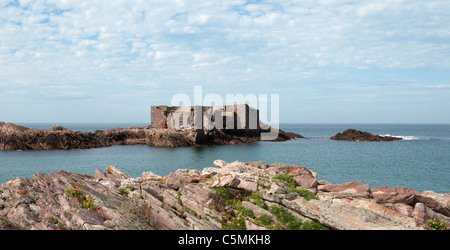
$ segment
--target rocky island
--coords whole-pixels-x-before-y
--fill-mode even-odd
[[[368,132],[361,131],[353,129],[350,129],[346,130],[342,133],[338,133],[330,138],[331,140],[335,140],[356,141],[398,141],[403,139],[401,138],[389,136],[385,136],[375,135]]]
[[[302,166],[288,165],[275,163],[271,165],[261,162],[235,162],[229,163],[216,159],[214,166],[199,170],[180,169],[163,177],[151,172],[145,172],[140,176],[135,178],[112,166],[108,167],[103,171],[98,168],[93,175],[61,171],[48,174],[36,173],[31,179],[17,178],[0,185],[0,230],[107,230],[223,230],[260,230],[414,230],[431,229],[438,225],[447,229],[450,222],[450,194],[439,194],[432,191],[417,192],[411,188],[399,187],[370,187],[357,181],[340,184],[333,184],[323,180],[318,180],[318,174]]]
[[[195,147],[232,144],[255,143],[261,141],[261,137],[257,134],[251,134],[244,131],[237,133],[232,131],[216,129],[205,131],[189,130],[185,129],[181,130],[146,127],[138,127],[120,128],[102,131],[97,131],[94,133],[75,131],[56,126],[51,130],[43,130],[31,129],[10,123],[0,122],[0,150],[4,151],[29,150],[58,150],[81,149],[108,147],[114,145],[143,145],[165,147]],[[279,130],[278,137],[273,141],[283,141],[305,137],[294,133],[289,133]]]

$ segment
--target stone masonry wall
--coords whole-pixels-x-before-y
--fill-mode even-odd
[[[250,107],[246,104],[241,104],[237,105],[207,107],[206,106],[200,107],[179,107],[157,106],[151,106],[151,119],[152,127],[157,128],[165,128],[172,129],[189,128],[193,129],[197,126],[201,125],[203,130],[210,130],[214,128],[229,130],[259,130],[259,110]],[[195,117],[195,110],[203,112],[201,116]],[[167,126],[165,127],[161,126],[163,122]]]

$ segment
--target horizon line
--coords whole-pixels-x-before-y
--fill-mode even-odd
[[[390,125],[388,124],[397,125],[450,125],[450,123],[442,122],[280,122],[279,124],[321,124],[360,124],[364,125],[375,124],[383,124]],[[151,122],[14,122],[4,121],[5,123],[22,124],[56,124],[54,125],[61,124],[147,124],[151,125]]]

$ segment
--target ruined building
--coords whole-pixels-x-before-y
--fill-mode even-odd
[[[217,129],[222,130],[228,133],[244,133],[257,135],[260,131],[259,116],[259,110],[250,107],[246,104],[241,104],[237,105],[230,105],[209,107],[207,106],[174,107],[164,106],[151,106],[151,127],[157,129],[191,130],[202,130],[207,131]]]

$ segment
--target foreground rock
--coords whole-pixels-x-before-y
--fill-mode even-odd
[[[382,187],[370,189],[367,184],[356,182],[333,184],[317,180],[317,173],[303,167],[276,163],[271,165],[261,162],[238,162],[228,163],[217,159],[213,166],[200,170],[191,170],[181,169],[162,177],[151,172],[144,172],[141,177],[134,178],[112,166],[103,171],[97,168],[94,176],[63,171],[48,174],[36,173],[32,179],[17,178],[0,185],[0,229],[70,230],[97,230],[101,229],[124,230],[175,230],[180,229],[193,230],[242,229],[295,229],[371,230],[369,229],[405,230],[430,229],[425,223],[433,218],[449,224],[450,195],[427,191],[419,193],[407,188],[394,188]]]
[[[388,136],[384,136],[374,135],[368,132],[365,132],[353,129],[348,129],[342,133],[338,133],[330,138],[332,140],[336,140],[357,141],[398,141],[403,139],[401,138]]]
[[[261,140],[259,136],[243,133],[236,134],[223,130],[213,130],[207,131],[158,129],[147,127],[140,127],[120,128],[90,133],[70,130],[57,125],[51,130],[43,130],[31,129],[10,123],[0,122],[0,150],[4,151],[29,150],[58,150],[81,149],[105,147],[116,145],[143,145],[165,147],[190,147],[232,144],[255,143]],[[279,135],[275,141],[283,141],[305,137],[297,134],[284,132],[281,129]]]

